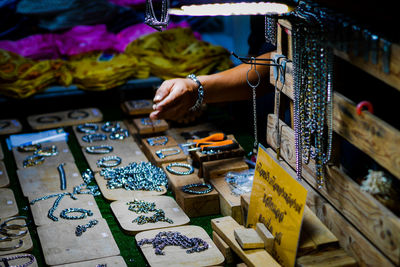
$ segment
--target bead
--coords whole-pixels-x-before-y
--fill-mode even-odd
[[[0,258],[0,262],[4,262],[2,263],[6,266],[21,267],[26,267],[32,265],[36,260],[35,256],[30,254],[24,254],[20,255],[6,256],[1,256]],[[8,262],[15,260],[20,259],[26,259],[24,258],[29,259],[29,261],[25,263],[17,265],[18,266],[12,265]],[[20,241],[22,241],[21,239]]]
[[[84,231],[85,233],[88,228],[91,228],[98,224],[98,220],[90,220],[87,224],[83,225],[79,225],[76,227],[75,234],[77,236],[81,236],[83,233]]]
[[[87,217],[88,216],[92,216],[93,214],[94,213],[90,210],[88,210],[80,208],[69,208],[61,211],[60,216],[61,218],[70,220],[74,220],[83,219]],[[73,216],[67,214],[71,213],[77,213],[77,212],[82,214],[78,216],[71,215]]]

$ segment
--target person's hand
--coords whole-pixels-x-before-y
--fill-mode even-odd
[[[190,79],[179,78],[164,81],[161,85],[157,91],[153,100],[154,103],[153,108],[154,111],[150,114],[150,118],[154,120],[157,119],[168,119],[178,121],[182,119],[186,115],[189,110],[195,103],[197,99],[197,85],[194,81]]]

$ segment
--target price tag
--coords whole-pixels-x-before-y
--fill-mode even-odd
[[[7,205],[12,205],[14,202],[11,200],[7,200]]]

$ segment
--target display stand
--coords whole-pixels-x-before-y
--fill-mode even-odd
[[[166,229],[161,231],[175,231],[193,239],[195,237],[200,238],[208,243],[209,247],[207,250],[197,253],[192,253],[190,254],[186,253],[186,249],[183,249],[179,246],[166,246],[163,250],[166,255],[156,255],[153,246],[150,244],[143,245],[141,249],[150,266],[213,266],[221,264],[224,262],[224,257],[203,228],[196,226],[183,226],[179,227],[175,227]],[[138,241],[145,238],[150,239],[160,232],[160,230],[151,230],[137,234],[135,238]]]
[[[141,215],[152,216],[155,212],[143,213],[138,214],[132,211],[128,210],[127,202],[135,200],[133,199],[129,199],[112,202],[110,206],[114,214],[122,228],[126,233],[131,234],[136,234],[139,232],[147,230],[178,226],[187,224],[190,220],[180,207],[178,205],[173,198],[166,196],[154,196],[150,197],[135,198],[138,200],[142,200],[148,202],[153,202],[156,204],[155,209],[162,209],[165,213],[165,217],[170,219],[174,222],[172,224],[165,222],[160,221],[155,223],[147,223],[140,225],[132,221]]]
[[[33,195],[42,194],[48,194],[64,192],[72,192],[74,187],[82,184],[83,180],[75,163],[66,163],[63,167],[65,172],[66,182],[66,189],[61,191],[60,186],[60,175],[57,166],[43,166],[38,168],[34,167],[26,168],[17,170],[17,174],[24,196],[28,197]]]
[[[18,210],[17,204],[12,190],[7,188],[0,188],[0,218],[6,218],[18,215],[19,211]]]
[[[142,138],[141,141],[141,145],[142,143],[143,150],[147,156],[148,157],[150,157],[151,154],[160,149],[178,146],[178,144],[174,138],[172,136],[168,135],[164,135],[164,136],[158,136]],[[167,142],[165,144],[159,145],[155,145],[151,146],[147,140],[151,138],[152,139],[154,139],[159,137],[163,137],[165,136],[167,138]]]
[[[45,200],[41,200],[37,202],[30,206],[35,224],[37,226],[45,225],[50,224],[50,225],[62,223],[79,223],[84,220],[69,220],[65,219],[60,216],[60,212],[65,209],[72,208],[80,208],[92,211],[94,215],[85,217],[90,220],[95,219],[102,218],[100,211],[93,196],[89,194],[75,194],[76,200],[67,195],[63,197],[59,204],[58,208],[53,213],[58,219],[58,221],[54,221],[48,217],[48,211],[52,206],[57,197],[50,198]],[[46,194],[44,195],[38,195],[29,197],[29,201],[40,197],[50,195]],[[81,213],[71,213],[71,215],[81,215]]]
[[[27,233],[23,236],[12,239],[12,241],[8,241],[0,242],[0,256],[18,253],[29,251],[33,250],[33,244],[29,231],[27,231]],[[1,251],[1,247],[2,249],[15,246],[19,244],[20,240],[22,241],[22,245],[16,249],[4,251]],[[11,222],[14,224],[22,225],[26,224],[26,221],[22,219],[19,219]],[[19,231],[25,231],[29,229],[26,227],[24,227],[17,230],[12,230],[13,233],[18,234]],[[1,215],[0,216],[1,218],[6,218],[8,217],[1,217]],[[0,225],[3,220],[0,220]],[[1,191],[0,194],[1,196]]]
[[[0,135],[6,135],[11,134],[18,133],[22,130],[22,126],[18,119],[3,119],[1,120],[0,121]]]
[[[150,123],[149,125],[145,125],[140,121],[144,118],[136,118],[138,119],[133,119],[133,123],[137,129],[139,134],[142,135],[152,134],[164,132],[164,131],[168,130],[169,126],[167,122],[165,120],[161,119],[158,124],[154,123]]]
[[[114,239],[105,219],[101,218],[98,218],[98,224],[91,228],[90,228],[80,236],[75,236],[75,230],[78,225],[82,225],[88,223],[89,219],[66,223],[59,222],[54,224],[44,225],[37,228],[37,230],[44,255],[46,264],[51,265],[57,265],[91,260],[119,255],[120,253],[119,249]]]
[[[95,179],[97,183],[104,198],[108,199],[106,200],[112,201],[130,199],[145,197],[150,196],[156,196],[165,194],[168,190],[163,186],[162,185],[163,190],[159,192],[157,191],[146,191],[142,190],[138,191],[127,190],[123,188],[111,189],[107,188],[107,180],[106,180],[98,173],[95,174]]]
[[[5,165],[3,161],[0,161],[0,188],[4,187],[8,187],[10,183],[9,179]]]
[[[74,263],[69,264],[57,265],[57,267],[90,267],[99,266],[97,267],[104,266],[112,266],[125,267],[127,266],[124,260],[121,256],[112,256],[114,257],[109,257],[98,259]]]
[[[121,104],[121,107],[123,111],[129,115],[145,115],[150,114],[153,110],[153,101],[151,100],[129,100],[131,101],[126,101]]]
[[[75,110],[70,110],[58,112],[49,113],[37,115],[28,116],[27,120],[32,129],[36,130],[40,130],[54,128],[69,126],[85,123],[92,122],[97,122],[102,120],[103,116],[100,110],[96,108],[87,108],[83,109]]]
[[[24,258],[22,259],[16,259],[9,262],[10,265],[13,266],[23,266],[31,259]],[[18,253],[16,254],[11,254],[3,255],[0,257],[10,257],[26,255],[26,253]],[[36,259],[35,259],[32,264],[29,265],[29,267],[38,267],[38,264]],[[0,267],[5,267],[5,266],[0,260]]]

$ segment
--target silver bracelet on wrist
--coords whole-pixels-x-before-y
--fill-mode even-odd
[[[200,81],[198,79],[195,74],[190,74],[186,77],[193,80],[198,86],[197,91],[198,89],[198,97],[195,104],[190,108],[190,111],[194,111],[198,110],[201,106],[203,102],[204,96],[204,88]]]

